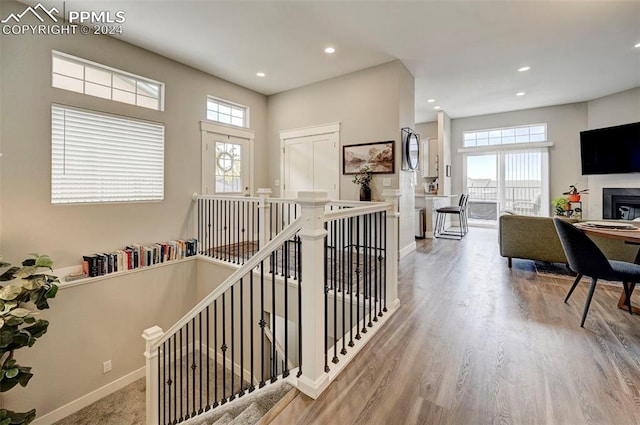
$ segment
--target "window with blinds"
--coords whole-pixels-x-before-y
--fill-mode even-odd
[[[51,199],[53,204],[97,203],[107,202],[154,201],[162,200],[164,196],[164,125],[157,123],[83,110],[54,104],[52,108],[52,186]]]

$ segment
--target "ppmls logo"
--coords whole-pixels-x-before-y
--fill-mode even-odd
[[[58,22],[57,18],[55,17],[54,13],[58,14],[59,12],[58,8],[53,7],[48,11],[40,2],[34,7],[28,6],[23,12],[19,14],[11,13],[7,18],[3,19],[0,23],[5,24],[15,23],[16,24],[20,23],[22,18],[29,13],[36,17],[40,22],[44,23],[45,21],[41,14],[45,15],[49,17],[54,23]],[[41,15],[37,12],[40,11]]]

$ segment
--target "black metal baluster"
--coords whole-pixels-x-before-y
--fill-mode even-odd
[[[236,201],[232,201],[233,212],[231,218],[233,223],[235,227],[236,233],[235,238],[233,238],[233,227],[232,230],[232,237],[235,242],[232,244],[231,248],[233,256],[233,262],[236,264],[240,263],[239,258],[239,245],[238,247],[240,237],[239,208],[239,203]]]
[[[386,257],[387,241],[387,223],[386,210],[383,214],[383,229],[382,233],[383,241],[382,243],[383,247],[383,253],[384,263],[383,261],[384,270],[382,271],[383,275],[383,304],[384,302],[383,311],[387,313],[387,304],[386,281],[386,273],[387,265],[386,261],[387,255]]]
[[[328,364],[328,299],[329,285],[328,278],[329,280],[328,261],[329,252],[328,241],[328,223],[324,222],[324,228],[326,233],[324,239],[324,299],[324,359],[324,369],[326,373],[330,371]]]
[[[298,335],[298,372],[297,377],[300,377],[302,374],[302,313],[302,285],[301,262],[301,244],[300,246],[300,250],[297,257],[297,265],[298,287]],[[300,241],[299,235],[297,240]]]
[[[214,373],[214,402],[213,407],[217,407],[219,405],[218,386],[218,365],[217,360],[218,352],[217,354],[218,346],[218,318],[217,299],[213,301],[214,313]]]
[[[263,333],[260,335],[261,343],[261,354],[260,358],[261,366],[261,379],[259,383],[259,388],[262,388],[265,384],[265,329],[266,323],[264,319],[265,310],[264,289],[264,283],[265,279],[264,274],[264,261],[262,261],[260,268],[260,280],[261,296],[260,307],[261,305],[260,314],[260,318],[259,325]]]
[[[168,360],[167,358],[168,366],[168,376],[169,377],[165,376],[165,381],[167,385],[166,389],[167,395],[167,403],[168,413],[167,417],[168,419],[168,423],[171,423],[172,413],[171,394],[171,390],[173,382],[171,378],[171,337],[166,341],[167,345]]]
[[[185,415],[186,418],[190,417],[189,408],[189,395],[190,391],[189,380],[189,374],[188,370],[189,366],[188,364],[189,360],[189,345],[190,347],[189,338],[189,322],[187,322],[185,326],[185,332],[186,338],[185,346],[187,350],[186,354],[185,371],[185,390],[186,394]]]
[[[174,366],[173,371],[173,378],[174,398],[173,403],[174,401],[174,422],[177,423],[177,388],[178,384],[177,375],[177,346],[176,342],[177,334],[173,333],[173,355],[174,359],[173,366]]]
[[[240,314],[239,318],[240,334],[240,385],[239,395],[241,396],[244,395],[244,332],[243,326],[244,304],[244,299],[243,278],[240,278],[239,289],[239,302]]]
[[[163,408],[164,403],[162,403],[162,389],[164,385],[163,382],[163,378],[161,371],[161,358],[164,356],[159,346],[157,349],[158,353],[157,354],[157,364],[158,380],[157,385],[158,391],[157,395],[158,407],[158,419],[162,418],[161,413]],[[163,419],[161,423],[164,423],[164,417]]]
[[[250,327],[249,325],[250,335],[250,375],[249,392],[253,392],[255,388],[254,383],[255,372],[254,367],[254,282],[253,271],[249,271],[250,283],[250,298],[249,309],[250,315],[249,319]]]
[[[378,255],[379,271],[378,296],[379,300],[378,305],[378,316],[382,317],[382,307],[383,297],[382,293],[383,289],[383,281],[384,277],[383,270],[383,249],[384,247],[382,242],[383,238],[383,234],[384,212],[379,212],[379,231],[378,229],[379,236],[379,241],[377,255]]]
[[[226,403],[227,399],[226,398],[226,352],[227,348],[226,341],[226,305],[225,301],[226,295],[226,291],[222,295],[222,343],[221,350],[223,354],[222,377],[222,404]]]
[[[369,324],[366,325],[367,321],[367,301],[370,296],[368,292],[369,273],[368,266],[368,225],[368,217],[369,216],[365,215],[362,217],[363,221],[363,292],[364,290],[363,299],[363,324],[362,333],[367,333],[366,327],[371,325]]]
[[[355,269],[356,277],[356,322],[357,330],[355,338],[358,340],[361,339],[360,330],[360,272],[361,274],[360,265],[360,216],[356,216],[356,221],[356,271]]]
[[[371,247],[372,243],[371,238],[372,237],[371,230],[371,218],[370,213],[364,216],[366,231],[367,238],[366,249],[366,255],[365,259],[366,263],[367,287],[369,303],[369,320],[367,326],[372,327],[373,326],[372,319],[372,305],[373,299],[371,293],[372,282],[371,277]]]
[[[346,280],[345,277],[346,269],[344,244],[345,246],[345,234],[346,220],[341,218],[340,223],[340,230],[341,234],[340,243],[339,247],[340,247],[341,280],[342,296],[342,345],[341,354],[344,355],[347,353],[346,346],[346,305],[345,307],[347,293],[345,288],[345,284]]]
[[[338,292],[337,263],[338,259],[337,252],[338,238],[337,225],[337,221],[333,220],[331,225],[332,231],[332,241],[333,245],[332,252],[332,267],[333,295],[334,299],[333,308],[333,332],[334,336],[333,340],[334,344],[334,356],[332,361],[335,365],[339,360],[337,354],[338,345],[337,340],[338,334],[337,330],[338,326],[338,310],[337,305]]]
[[[350,315],[349,322],[349,326],[350,340],[348,344],[350,347],[354,347],[353,322],[354,305],[353,300],[353,257],[353,217],[349,217],[349,228],[348,257],[348,276],[350,305],[349,314]]]
[[[280,231],[279,212],[281,205],[282,204],[276,204],[275,219],[276,236]],[[277,267],[278,249],[276,249],[275,251],[274,249],[275,257],[275,262],[272,258],[271,263],[271,272],[275,274],[276,272],[277,274]]]
[[[198,325],[199,331],[198,329],[199,335],[198,339],[199,355],[199,366],[198,370],[199,374],[199,408],[198,413],[203,413],[203,391],[202,389],[203,385],[202,372],[203,374],[202,359],[202,349],[203,345],[202,326],[202,311],[198,315]]]
[[[203,205],[204,201],[202,199],[198,199],[197,202],[197,236],[200,241],[204,241],[203,234],[204,219],[203,212]]]
[[[234,290],[235,284],[230,287],[230,329],[231,337],[230,335],[231,353],[230,359],[231,373],[231,389],[230,394],[229,401],[235,399],[235,373],[234,369],[235,355],[235,329],[234,324],[235,320],[234,315]]]
[[[167,383],[166,374],[166,340],[162,344],[162,359],[163,367],[162,365],[163,373],[162,372],[163,379],[162,386],[163,390],[162,394],[163,406],[163,416],[162,423],[167,423],[167,394],[166,387]]]
[[[247,231],[248,217],[245,216],[245,212],[247,209],[247,201],[243,201],[242,204],[242,227],[241,231],[242,237],[242,259],[241,264],[244,264],[246,260],[246,251],[245,253],[246,247],[246,241]]]
[[[271,289],[272,293],[271,325],[272,341],[272,355],[271,374],[271,378],[270,382],[272,383],[276,382],[277,378],[277,361],[276,340],[277,342],[276,333],[276,273],[272,273],[272,285]],[[277,266],[275,263],[271,269],[276,270]],[[275,262],[274,256],[275,250],[272,254],[273,261]]]
[[[183,374],[183,345],[184,347],[183,338],[183,326],[179,331],[180,346],[179,350],[180,358],[180,420],[184,419],[183,402],[183,388],[185,384]]]
[[[374,298],[373,319],[374,323],[378,321],[377,314],[377,310],[379,303],[379,295],[378,288],[379,284],[378,267],[378,253],[379,243],[378,220],[378,213],[372,213],[373,223],[373,234],[374,240],[373,255],[374,253],[373,262],[374,269],[373,290]]]
[[[210,314],[209,316],[210,308],[209,304],[206,308],[206,358],[207,362],[206,367],[206,389],[207,395],[206,402],[206,406],[205,410],[209,410],[211,406],[210,395],[210,360]]]
[[[196,369],[197,367],[196,362],[195,343],[196,339],[195,338],[195,317],[190,321],[192,322],[191,326],[192,334],[193,347],[192,352],[192,363],[191,367],[192,371],[192,388],[193,392],[192,403],[192,411],[191,415],[192,417],[196,415]]]
[[[288,362],[288,284],[289,270],[288,270],[284,277],[284,343],[284,350],[283,373],[283,377],[287,377],[289,374],[288,365],[287,360]],[[289,241],[285,241],[285,261],[289,266],[289,256],[290,250]]]

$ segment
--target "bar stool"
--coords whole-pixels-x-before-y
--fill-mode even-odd
[[[466,212],[469,195],[467,194],[461,194],[459,201],[458,206],[449,206],[436,209],[436,217],[434,229],[434,237],[439,238],[456,239],[461,240],[466,234],[468,230],[467,212]],[[445,229],[447,214],[457,215],[459,222],[459,232],[449,231],[448,233]]]

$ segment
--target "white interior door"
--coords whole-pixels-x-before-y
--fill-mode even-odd
[[[339,199],[339,155],[337,137],[332,133],[283,139],[283,156],[282,160],[283,168],[282,172],[283,178],[283,194],[285,198],[296,198],[299,191],[308,190],[319,190],[326,191],[330,199]]]
[[[206,133],[204,137],[203,150],[203,194],[211,195],[215,194],[250,195],[250,163],[249,140],[237,137],[215,133]]]

